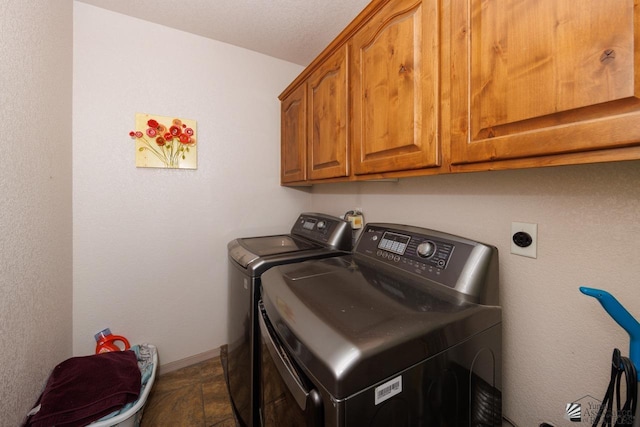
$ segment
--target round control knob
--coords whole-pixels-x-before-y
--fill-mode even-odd
[[[417,247],[416,251],[418,255],[419,256],[423,258],[429,258],[434,255],[434,254],[436,250],[436,246],[434,242],[430,241],[426,241],[422,243]]]
[[[320,220],[319,222],[318,220],[317,226],[318,230],[322,230],[326,229],[327,225],[325,221],[324,220]]]

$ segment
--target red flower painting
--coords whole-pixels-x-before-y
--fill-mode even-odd
[[[195,121],[191,120],[150,115],[138,113],[136,117],[136,130],[129,131],[129,135],[136,143],[136,166],[143,167],[186,168],[195,169],[197,164]]]

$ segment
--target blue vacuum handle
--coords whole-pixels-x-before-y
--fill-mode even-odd
[[[579,287],[580,291],[585,295],[593,297],[597,299],[605,310],[630,336],[630,358],[638,370],[638,379],[640,382],[640,323],[609,293],[603,290],[585,287]]]

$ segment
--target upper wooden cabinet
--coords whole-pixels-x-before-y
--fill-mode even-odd
[[[336,51],[311,74],[307,82],[308,105],[307,130],[309,173],[309,179],[321,179],[347,176],[349,171],[348,166],[348,143],[347,122],[348,118],[347,79],[347,46],[345,45]]]
[[[323,182],[393,178],[442,173],[640,159],[640,8],[635,0],[489,0],[373,0],[282,94],[282,183],[296,185]]]
[[[439,12],[437,8],[438,1],[399,0],[389,2],[370,18],[353,36],[350,41],[352,54],[350,74],[352,113],[350,124],[354,174],[364,174],[407,170],[437,166],[440,162],[438,131]]]
[[[301,85],[281,100],[281,183],[290,183],[304,181],[307,179],[306,168],[307,157],[306,142],[306,106],[307,98],[305,85]]]
[[[576,162],[576,153],[640,145],[640,8],[634,6],[634,0],[618,0],[614,2],[594,0],[576,2],[572,0],[481,0],[451,1],[449,32],[450,44],[450,69],[442,72],[450,76],[450,126],[451,160],[453,164],[500,161],[529,158],[528,166],[544,166],[544,160],[530,161],[540,156],[555,156],[573,152],[573,157],[567,157],[566,163]]]

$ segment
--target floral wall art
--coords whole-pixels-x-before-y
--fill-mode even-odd
[[[136,167],[168,168],[197,169],[197,150],[196,121],[194,120],[153,115],[141,113],[136,113],[135,120],[135,129],[128,134],[135,141],[136,157]]]

